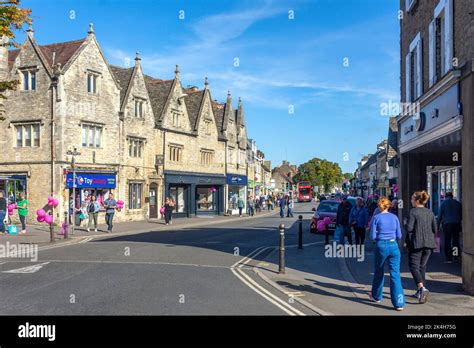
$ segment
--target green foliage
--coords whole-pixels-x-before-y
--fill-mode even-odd
[[[314,158],[309,161],[300,165],[298,169],[298,173],[294,178],[294,183],[297,183],[299,181],[306,180],[311,182],[313,186],[323,187],[327,191],[331,190],[336,184],[340,182],[343,178],[342,170],[338,164],[324,159]]]

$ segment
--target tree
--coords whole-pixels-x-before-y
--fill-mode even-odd
[[[300,165],[298,169],[298,173],[294,178],[294,183],[297,183],[299,181],[310,181],[313,186],[323,187],[327,191],[331,190],[333,187],[343,179],[342,171],[338,164],[324,159],[314,158],[309,161]]]
[[[8,47],[18,47],[18,45],[15,41],[15,30],[18,30],[22,29],[25,23],[31,23],[30,13],[31,15],[31,9],[19,8],[20,0],[0,0],[0,39],[2,40],[1,44]],[[6,99],[4,93],[8,90],[15,90],[20,82],[15,80],[13,81],[0,81],[0,99]]]
[[[352,180],[350,179],[354,178],[354,175],[351,173],[344,173],[343,175],[344,179],[348,180]]]

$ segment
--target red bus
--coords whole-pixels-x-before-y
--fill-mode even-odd
[[[299,181],[297,187],[297,195],[298,202],[311,202],[312,200],[312,195],[313,195],[311,182],[307,181]]]

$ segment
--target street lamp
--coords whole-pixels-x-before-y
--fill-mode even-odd
[[[76,192],[75,190],[76,186],[76,182],[75,161],[75,156],[77,156],[81,155],[81,153],[77,151],[77,147],[73,147],[73,151],[69,150],[67,151],[67,155],[71,155],[72,156],[71,163],[72,173],[73,175],[72,180],[73,194],[72,219],[70,218],[72,222],[72,227],[71,231],[73,235],[74,234],[75,226],[75,220],[76,200]],[[69,206],[69,201],[68,204]],[[69,212],[69,207],[68,210]]]

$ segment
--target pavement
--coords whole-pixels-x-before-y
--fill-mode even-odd
[[[174,230],[186,227],[193,227],[211,225],[241,219],[253,219],[266,216],[270,214],[274,215],[276,211],[269,211],[265,210],[253,216],[244,216],[240,218],[236,215],[230,216],[203,217],[185,218],[174,218],[171,225],[166,225],[163,219],[159,219],[147,221],[140,221],[118,222],[114,223],[113,232],[107,234],[107,225],[104,223],[99,223],[97,232],[92,229],[88,233],[86,226],[76,226],[73,235],[69,225],[69,234],[67,239],[61,232],[61,228],[56,226],[54,234],[55,238],[55,243],[65,243],[70,244],[99,237],[113,235],[145,232]],[[18,234],[14,235],[6,233],[0,233],[0,243],[21,244],[38,244],[40,247],[54,245],[51,242],[49,225],[44,224],[38,225],[27,225],[27,229],[25,234]],[[104,219],[99,216],[99,221]]]
[[[461,268],[459,264],[445,264],[443,254],[435,253],[430,257],[426,279],[426,286],[430,291],[428,302],[420,305],[417,300],[411,296],[416,290],[414,282],[408,267],[407,253],[402,251],[401,272],[402,281],[407,304],[403,312],[396,312],[391,305],[390,297],[388,268],[386,266],[384,296],[383,301],[379,304],[370,301],[367,294],[371,288],[373,273],[374,243],[366,238],[365,259],[334,257],[325,257],[324,236],[309,234],[309,218],[306,214],[303,227],[304,233],[303,241],[307,244],[301,251],[294,246],[286,247],[285,254],[285,274],[278,274],[279,253],[277,248],[264,260],[255,266],[254,271],[277,289],[298,300],[309,308],[313,308],[323,315],[459,315],[474,315],[474,298],[462,290]],[[286,235],[298,233],[294,225],[292,230],[288,231]]]
[[[99,233],[89,233],[78,229],[72,239],[49,243],[48,231],[29,228],[26,236],[0,236],[0,243],[16,239],[17,242],[39,242],[38,259],[0,258],[0,315],[330,315],[405,315],[474,314],[473,298],[460,291],[459,265],[438,264],[439,254],[433,257],[427,277],[431,295],[427,304],[419,305],[408,296],[406,310],[399,314],[391,308],[388,287],[384,291],[384,301],[379,304],[370,302],[365,292],[370,288],[373,252],[368,244],[365,261],[324,256],[324,236],[309,234],[309,223],[314,203],[297,204],[295,218],[279,218],[277,210],[261,213],[253,217],[227,217],[175,219],[173,225],[143,222],[116,223],[113,234],[105,234],[103,225],[99,226]],[[278,274],[279,223],[285,223],[286,263],[286,274]],[[406,268],[407,263],[405,254],[402,263],[402,274],[406,295],[410,294],[414,283]],[[299,222],[297,217],[303,215],[303,250],[297,248]]]

